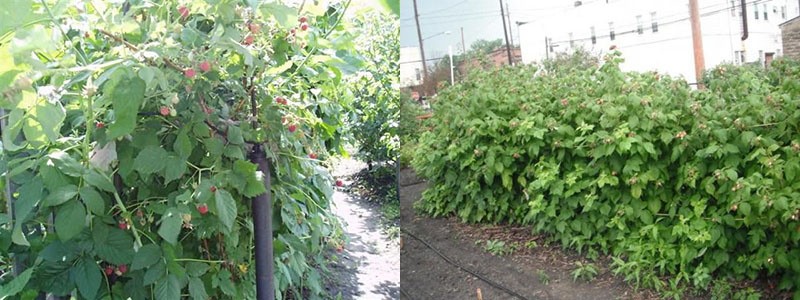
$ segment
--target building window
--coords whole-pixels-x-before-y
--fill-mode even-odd
[[[735,51],[734,56],[734,58],[735,64],[740,65],[744,63],[745,61],[745,55],[744,51]]]
[[[759,15],[758,6],[757,4],[752,5],[754,6],[754,16],[757,21],[759,19]]]
[[[658,23],[656,17],[656,12],[651,12],[651,28],[653,33],[659,32],[658,31]]]
[[[761,66],[763,66],[765,65],[764,60],[765,55],[763,50],[759,50],[759,56],[758,61]]]
[[[591,28],[590,26],[591,36],[591,41],[593,45],[596,44],[597,40],[596,37],[595,28],[593,25]]]
[[[573,34],[571,31],[569,34],[569,39],[570,47],[574,47],[574,41]]]
[[[421,73],[419,68],[416,68],[415,70],[416,76],[416,80],[419,81],[421,80]]]
[[[610,40],[613,41],[615,40],[615,35],[614,24],[613,22],[609,22],[609,32]]]
[[[786,20],[786,8],[785,6],[781,6],[781,15],[782,19]]]
[[[643,29],[642,17],[641,15],[637,15],[636,17],[637,21],[637,33],[639,34],[643,34],[644,30]]]
[[[764,9],[763,14],[764,20],[768,20],[768,11],[767,6],[765,3],[763,6],[763,11]]]

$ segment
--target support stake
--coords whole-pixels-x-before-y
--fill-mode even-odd
[[[266,157],[265,153],[261,145],[256,144],[253,148],[250,159],[254,163],[258,165],[258,169],[263,173],[266,187],[266,192],[252,199],[252,208],[255,246],[256,280],[257,300],[273,300],[275,295],[274,289],[273,266],[273,247],[272,224],[272,206],[270,162]]]

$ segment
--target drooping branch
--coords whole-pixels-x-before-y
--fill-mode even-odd
[[[99,32],[115,41],[124,45],[132,51],[139,52],[140,50],[139,48],[127,41],[122,38],[102,29],[97,29]],[[164,64],[173,69],[179,72],[183,72],[185,70],[179,66],[166,57],[161,57]],[[149,63],[153,65],[157,65],[152,59],[146,58]]]

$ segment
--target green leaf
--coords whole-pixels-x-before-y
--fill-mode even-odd
[[[217,275],[218,283],[219,281],[219,286],[222,291],[225,295],[232,296],[236,296],[237,292],[236,286],[231,279],[232,275],[228,269],[222,269]]]
[[[21,273],[7,284],[0,287],[0,299],[4,299],[8,297],[16,295],[24,289],[31,277],[34,268],[31,267]]]
[[[74,185],[65,185],[51,191],[49,195],[42,202],[42,206],[45,207],[56,206],[66,202],[75,197],[78,193],[78,187]]]
[[[104,95],[110,98],[116,119],[113,123],[108,126],[107,135],[109,139],[114,139],[128,134],[134,131],[140,107],[144,100],[146,85],[145,81],[138,77],[130,77],[125,74],[125,77],[118,80],[109,82],[104,89]]]
[[[733,181],[737,180],[738,178],[737,172],[735,170],[731,169],[727,169],[725,172],[727,178]]]
[[[203,275],[207,272],[210,267],[208,264],[200,262],[189,262],[186,266],[187,271],[189,275],[195,277],[199,277]]]
[[[254,197],[267,191],[264,182],[263,173],[257,170],[258,166],[248,161],[242,160],[238,160],[234,162],[234,172],[244,177],[246,181],[245,189],[241,193],[246,197]]]
[[[242,132],[240,128],[236,126],[230,126],[229,125],[227,135],[228,133],[228,140],[231,144],[236,145],[240,145],[244,143],[244,138],[243,140]]]
[[[127,232],[117,228],[106,225],[96,224],[93,227],[93,239],[95,243],[94,250],[98,257],[114,265],[129,264],[132,260],[134,255],[133,244],[133,240]]]
[[[151,266],[158,262],[162,256],[161,249],[158,245],[152,244],[147,244],[142,247],[135,255],[131,264],[130,269],[135,270],[143,269]]]
[[[204,300],[208,299],[209,297],[206,291],[204,284],[200,278],[195,277],[191,277],[189,280],[189,291],[190,295],[193,299]]]
[[[217,210],[218,215],[220,220],[226,228],[229,233],[232,229],[237,215],[237,207],[235,201],[229,192],[219,189],[215,193],[215,202]]]
[[[22,231],[22,222],[16,222],[12,231],[12,242],[15,244],[25,246],[30,246],[30,244],[27,240],[25,235]]]
[[[266,3],[261,5],[260,12],[265,16],[272,16],[279,23],[281,27],[288,28],[296,26],[298,23],[297,18],[298,20],[296,9],[287,6],[279,3]]]
[[[293,63],[290,59],[279,66],[273,67],[268,69],[266,72],[269,75],[277,75],[282,73],[286,71],[292,67]]]
[[[82,203],[77,201],[72,201],[60,207],[56,212],[55,225],[55,229],[58,236],[62,241],[67,241],[69,240],[81,232],[85,226],[86,212]]]
[[[750,215],[751,211],[751,206],[750,204],[746,202],[743,202],[738,205],[738,211],[745,217]]]
[[[155,290],[156,299],[175,300],[179,300],[181,295],[180,292],[180,283],[178,279],[175,275],[169,274],[164,279],[157,282]]]
[[[379,0],[383,7],[387,10],[393,13],[394,15],[399,16],[400,14],[399,4],[399,0]]]
[[[95,215],[101,216],[105,215],[105,202],[100,193],[93,188],[89,186],[85,186],[79,190],[80,197],[90,212]]]
[[[35,1],[27,0],[8,0],[3,3],[3,8],[0,12],[0,36],[3,36],[7,33],[21,26],[34,20],[38,17],[33,8],[32,5]],[[5,296],[11,296],[10,294]]]
[[[187,130],[181,130],[178,135],[173,145],[174,150],[181,158],[186,159],[191,155],[192,149],[192,144],[187,134]]]
[[[86,256],[78,262],[70,271],[71,278],[75,283],[81,295],[86,299],[95,299],[103,280],[100,268],[96,262]]]
[[[16,151],[22,149],[25,145],[24,140],[18,139],[20,133],[22,129],[24,122],[24,111],[21,109],[13,109],[8,116],[8,126],[4,126],[2,134],[3,146],[5,150],[12,151]],[[16,144],[17,140],[22,140],[20,145]]]
[[[181,215],[175,208],[170,208],[163,215],[161,220],[161,224],[159,228],[158,233],[163,239],[173,245],[177,244],[177,239],[180,233],[182,225],[182,220]]]
[[[17,199],[14,203],[14,209],[16,222],[18,223],[26,221],[33,210],[39,203],[42,197],[44,187],[41,178],[36,178],[18,188],[18,192],[19,194]]]
[[[55,165],[57,169],[66,175],[74,177],[82,177],[84,169],[82,165],[76,160],[67,153],[63,151],[59,150],[48,155],[51,161]]]
[[[642,192],[642,187],[638,185],[635,185],[631,187],[631,194],[633,198],[637,199],[641,198]]]
[[[224,144],[222,140],[218,138],[209,138],[204,140],[204,142],[206,149],[210,155],[214,156],[218,156],[222,155],[224,147]]]
[[[149,285],[154,283],[163,277],[166,272],[166,264],[163,262],[157,262],[156,264],[146,270],[143,279],[143,285]]]
[[[106,176],[99,171],[94,169],[90,169],[83,177],[86,183],[101,190],[112,193],[117,191],[114,185],[111,181],[110,177]]]
[[[159,146],[152,145],[143,149],[134,160],[135,168],[141,175],[146,175],[158,172],[165,168],[165,162],[168,157],[168,152]]]
[[[139,78],[140,78],[144,81],[145,85],[150,85],[155,76],[155,68],[146,66],[144,66],[139,69],[138,74]]]
[[[185,160],[181,158],[174,156],[169,156],[165,163],[165,168],[164,173],[165,183],[168,183],[174,180],[182,177],[187,170],[187,164]]]
[[[33,110],[34,117],[42,127],[44,133],[50,142],[55,142],[60,136],[61,125],[66,117],[66,113],[60,102],[52,103],[43,100],[39,105],[36,106],[34,112]]]

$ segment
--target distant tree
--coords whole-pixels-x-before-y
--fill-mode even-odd
[[[473,55],[485,55],[498,48],[504,44],[502,39],[488,40],[481,39],[472,43],[468,52],[468,54]]]

